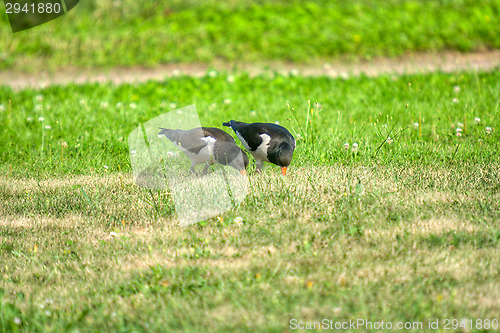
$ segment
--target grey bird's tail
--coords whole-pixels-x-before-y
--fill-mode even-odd
[[[175,142],[179,141],[179,137],[181,133],[181,130],[175,129],[174,131],[173,129],[161,128],[159,126],[160,132],[159,131],[158,135],[163,135],[167,137],[170,141]]]

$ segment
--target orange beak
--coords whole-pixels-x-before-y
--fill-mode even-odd
[[[247,175],[246,170],[242,170],[240,171],[241,175],[246,176]]]
[[[286,175],[287,167],[282,167],[281,169],[281,173],[284,177]]]

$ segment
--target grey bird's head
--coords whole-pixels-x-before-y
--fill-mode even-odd
[[[235,144],[230,142],[225,142],[217,146],[215,153],[215,157],[218,163],[230,166],[241,172],[241,174],[246,175],[246,168],[248,167],[249,161],[248,157],[244,151]]]

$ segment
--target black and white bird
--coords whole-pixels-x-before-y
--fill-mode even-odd
[[[206,167],[202,170],[204,175],[207,171],[209,166],[217,163],[223,165],[228,165],[238,170],[242,175],[246,175],[246,171],[249,161],[247,155],[241,148],[237,146],[233,137],[222,130],[217,128],[205,127],[198,127],[190,130],[172,129],[160,128],[159,136],[164,135],[186,155],[191,161],[191,166],[190,171],[194,173],[194,166],[204,163]]]
[[[232,128],[247,151],[252,154],[256,161],[256,171],[260,172],[264,162],[269,162],[280,166],[282,175],[286,175],[286,172],[292,160],[296,144],[295,139],[287,129],[278,125],[270,123],[246,123],[232,120],[222,124]]]

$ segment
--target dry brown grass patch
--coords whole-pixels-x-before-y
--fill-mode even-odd
[[[15,179],[4,176],[0,176],[0,187],[2,186],[10,190],[15,193],[27,193],[38,192],[44,190],[51,190],[66,187],[79,186],[92,187],[116,185],[125,185],[129,186],[134,184],[133,176],[130,174],[111,174],[105,177],[94,175],[71,176],[62,178],[54,178],[37,181],[34,179]]]

